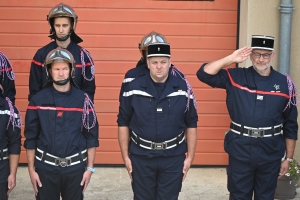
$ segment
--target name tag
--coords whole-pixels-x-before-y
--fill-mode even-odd
[[[257,100],[263,100],[263,96],[261,95],[257,95]]]
[[[157,108],[157,113],[162,113],[163,112],[162,108]]]

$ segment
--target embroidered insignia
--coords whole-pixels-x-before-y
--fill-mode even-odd
[[[280,88],[280,85],[276,85],[276,84],[272,87],[274,87],[277,92]]]
[[[58,112],[57,115],[57,117],[62,117],[63,113],[64,112]]]
[[[160,51],[160,47],[158,47],[158,51]]]
[[[263,44],[265,44],[265,40],[264,39]]]

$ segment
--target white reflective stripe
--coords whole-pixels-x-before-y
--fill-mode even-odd
[[[184,96],[188,97],[188,93],[185,91],[181,91],[179,92],[174,92],[168,95],[167,97],[178,96]],[[190,99],[193,99],[193,95],[190,95]]]
[[[8,148],[4,149],[1,151],[5,152],[8,151]]]
[[[59,158],[51,154],[47,153],[45,154],[54,158]],[[77,153],[71,156],[65,158],[71,158],[76,156],[80,154]],[[39,153],[44,153],[44,151],[38,148],[37,147],[37,151],[41,152]],[[88,150],[86,149],[80,152],[82,153],[82,154],[86,152]]]
[[[1,110],[0,109],[0,114],[4,115],[5,114],[10,115],[10,111],[8,110],[3,110],[5,111]],[[17,118],[19,118],[19,115],[15,113],[14,112],[14,117]]]
[[[123,81],[123,83],[128,83],[134,80],[136,78],[125,78]]]
[[[168,140],[162,143],[168,143],[173,141],[177,139],[177,137],[174,138],[169,140]],[[150,143],[154,143],[152,141],[146,140],[142,138],[139,137],[140,140]],[[150,149],[152,148],[143,145],[141,144],[138,145],[144,148],[152,150]],[[167,146],[166,149],[174,148],[173,147],[177,146],[177,144],[173,144],[175,145]],[[185,140],[184,136],[179,143],[180,144]],[[137,142],[133,139],[135,138],[131,137],[132,140],[137,144]],[[133,130],[132,132],[135,136],[136,138],[137,136],[134,132]],[[182,136],[180,135],[184,134],[184,130],[182,133],[177,136]]]
[[[240,132],[239,132],[235,130],[231,129],[231,131],[235,133],[240,135]],[[254,137],[252,136],[251,136],[248,134],[243,133],[243,136]],[[282,134],[282,130],[281,132],[273,134],[275,135],[273,136],[278,135]],[[270,137],[273,135],[271,134],[267,135],[262,136],[264,137]]]
[[[124,97],[128,97],[132,95],[140,95],[144,96],[153,97],[153,96],[143,91],[139,90],[132,90],[128,92],[124,92],[123,95]]]
[[[248,129],[252,129],[265,130],[269,130],[273,128],[271,127],[262,127],[256,128],[245,126],[244,127],[244,128]],[[241,125],[236,123],[232,121],[233,124],[237,126],[241,127]],[[274,126],[274,128],[277,128],[282,126],[282,124],[281,124]]]

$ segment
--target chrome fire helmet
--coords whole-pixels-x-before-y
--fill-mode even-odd
[[[82,39],[78,36],[75,33],[78,17],[75,12],[74,9],[67,5],[62,3],[60,3],[52,8],[47,16],[47,20],[49,24],[50,28],[50,34],[52,35],[48,36],[52,39],[56,39],[60,41],[64,41],[71,37],[72,41],[78,43],[82,42]],[[72,28],[69,34],[66,36],[62,38],[58,38],[56,34],[55,35],[54,23],[54,19],[60,17],[67,17],[71,19],[71,24]]]
[[[152,31],[144,36],[138,46],[139,49],[144,59],[146,60],[147,56],[147,48],[149,44],[158,43],[168,43],[165,37],[161,34],[154,31]]]
[[[77,87],[78,87],[73,79],[75,78],[75,63],[74,58],[70,52],[67,50],[59,47],[49,52],[46,57],[45,62],[45,66],[47,79],[47,83],[52,82],[53,82],[58,85],[64,85],[68,83],[69,81]],[[50,67],[51,69],[52,63],[56,63],[54,62],[65,62],[69,64],[70,68],[70,75],[67,79],[60,81],[54,81],[49,72]]]

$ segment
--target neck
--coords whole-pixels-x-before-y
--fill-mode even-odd
[[[156,79],[150,75],[150,76],[153,81],[153,82],[158,83],[162,83],[166,82],[166,81],[168,77],[168,75],[162,79]]]
[[[56,40],[56,43],[59,47],[64,48],[66,49],[68,45],[69,45],[71,41],[70,37],[65,41],[60,41]]]
[[[53,86],[57,91],[62,92],[68,92],[69,91],[71,87],[70,82],[69,82],[65,85],[63,85],[61,86],[54,83],[53,82]]]

